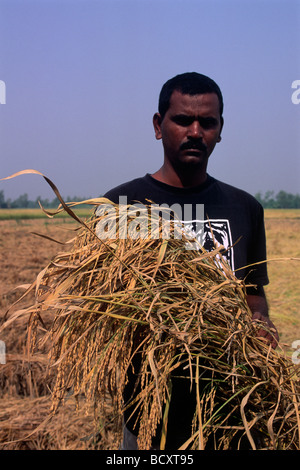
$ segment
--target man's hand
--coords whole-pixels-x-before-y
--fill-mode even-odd
[[[279,340],[279,336],[276,328],[270,319],[268,313],[268,306],[265,295],[263,287],[261,286],[254,291],[258,293],[254,296],[253,293],[247,295],[247,302],[249,306],[252,313],[252,321],[256,322],[261,324],[261,328],[257,328],[257,335],[267,342],[267,344],[271,344],[274,349],[277,347]]]
[[[260,337],[269,344],[275,349],[277,347],[279,340],[279,336],[276,328],[272,322],[269,317],[263,315],[262,313],[258,312],[254,312],[252,316],[252,321],[255,322],[260,323],[262,327],[257,330],[257,335]]]

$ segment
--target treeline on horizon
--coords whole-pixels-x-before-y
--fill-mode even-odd
[[[264,208],[269,209],[267,208],[273,209],[271,208],[277,209],[275,208],[282,209],[287,209],[300,208],[300,194],[294,194],[286,192],[282,190],[277,193],[276,195],[274,191],[267,191],[263,196],[261,192],[255,193],[255,198],[261,203]]]
[[[17,198],[13,200],[12,198],[5,199],[4,191],[2,189],[0,192],[0,208],[5,209],[10,209],[25,208],[32,209],[40,207],[39,202],[45,209],[56,208],[59,206],[60,202],[56,196],[54,199],[50,200],[48,198],[44,199],[38,196],[35,200],[30,200],[27,193],[22,194]],[[79,202],[89,198],[72,197],[74,198],[68,197],[63,199],[66,202]]]
[[[260,192],[256,193],[254,197],[261,203],[264,208],[276,208],[281,209],[290,208],[288,209],[296,208],[300,208],[300,194],[296,194],[288,193],[282,190],[277,193],[276,195],[274,191],[267,191],[264,195]],[[0,208],[6,208],[10,209],[19,208],[39,208],[39,202],[45,208],[56,208],[60,203],[57,197],[51,200],[38,197],[34,201],[29,199],[27,193],[21,195],[17,198],[13,200],[9,198],[5,199],[4,191],[0,190]],[[88,198],[72,197],[67,197],[64,202],[79,202]]]

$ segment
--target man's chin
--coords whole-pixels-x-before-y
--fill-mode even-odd
[[[191,155],[185,155],[184,158],[180,159],[178,163],[181,168],[201,168],[207,164],[207,158],[202,155],[195,155],[189,154]]]

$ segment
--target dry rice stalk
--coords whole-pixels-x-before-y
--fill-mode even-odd
[[[195,415],[190,439],[181,445],[181,449],[189,448],[198,449],[213,445],[217,449],[239,448],[243,439],[254,449],[300,449],[299,403],[300,395],[299,369],[280,352],[270,349],[257,335],[246,300],[244,283],[236,278],[222,257],[220,247],[209,253],[199,247],[198,251],[186,249],[187,240],[176,222],[172,223],[171,238],[167,240],[163,236],[165,228],[161,223],[156,238],[142,237],[122,239],[119,235],[126,214],[128,227],[136,215],[134,207],[120,208],[114,204],[117,231],[114,238],[110,238],[109,231],[112,227],[107,218],[94,216],[81,227],[70,252],[58,254],[35,282],[36,303],[25,311],[30,317],[29,345],[32,354],[35,346],[33,340],[39,319],[53,311],[53,323],[38,346],[50,340],[50,366],[56,370],[56,380],[52,395],[52,410],[54,414],[68,393],[81,397],[94,406],[96,417],[111,421],[112,413],[116,424],[116,438],[121,438],[124,408],[123,393],[133,356],[137,353],[141,356],[141,367],[136,379],[141,389],[131,404],[137,410],[139,418],[138,444],[140,449],[148,449],[163,417],[163,429],[167,432],[167,411],[170,397],[170,378],[184,369],[186,376],[181,380],[189,380],[196,395]],[[108,237],[104,242],[95,235],[97,224],[107,223]],[[148,228],[148,213],[147,209],[139,214]],[[111,399],[112,410],[107,414],[107,396]],[[161,444],[162,449],[167,436],[163,433]]]

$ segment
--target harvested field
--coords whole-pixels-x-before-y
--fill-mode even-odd
[[[36,433],[26,438],[46,417],[50,406],[49,387],[53,386],[51,374],[45,378],[45,356],[35,357],[35,362],[29,366],[25,360],[25,348],[26,325],[23,319],[11,326],[0,339],[6,342],[7,363],[0,366],[1,401],[0,418],[0,449],[63,449],[118,448],[118,443],[113,440],[113,434],[109,432],[101,437],[93,435],[93,414],[91,409],[75,409],[76,403],[71,399],[67,401],[67,405],[61,408],[54,420],[44,426]],[[73,236],[69,231],[76,224],[66,224],[55,221],[36,220],[32,221],[0,221],[1,270],[0,287],[0,312],[2,316],[10,304],[17,299],[19,292],[13,291],[17,285],[31,283],[39,272],[56,253],[65,248],[50,241],[29,233],[33,231],[43,233],[50,237],[64,241]],[[267,289],[271,318],[278,327],[281,339],[286,345],[287,353],[291,355],[294,351],[292,347],[293,341],[300,339],[299,298],[298,282],[300,271],[299,262],[286,260],[269,263],[270,285]],[[266,222],[269,258],[284,258],[299,257],[300,247],[297,235],[300,225],[300,219],[296,212],[285,218],[277,213],[267,215]],[[14,440],[19,441],[10,444]]]
[[[6,364],[0,364],[0,449],[42,450],[53,449],[63,450],[70,449],[97,449],[104,445],[105,435],[100,443],[94,438],[93,415],[92,410],[81,409],[76,411],[76,402],[70,399],[66,405],[55,418],[52,422],[42,426],[40,430],[27,438],[31,433],[47,419],[51,403],[49,388],[52,383],[52,377],[45,373],[47,361],[44,355],[37,356],[29,366],[26,360],[26,346],[27,324],[26,320],[22,319],[15,323],[1,335],[0,340],[5,341],[6,347]],[[74,236],[73,230],[77,225],[69,222],[44,219],[20,220],[6,220],[0,222],[0,259],[1,265],[0,288],[0,314],[2,318],[8,307],[19,298],[23,291],[15,288],[20,285],[31,284],[36,276],[64,246],[31,233],[40,233],[60,241],[65,242]],[[26,305],[35,299],[31,294],[18,308]],[[112,449],[114,444],[107,435]]]

